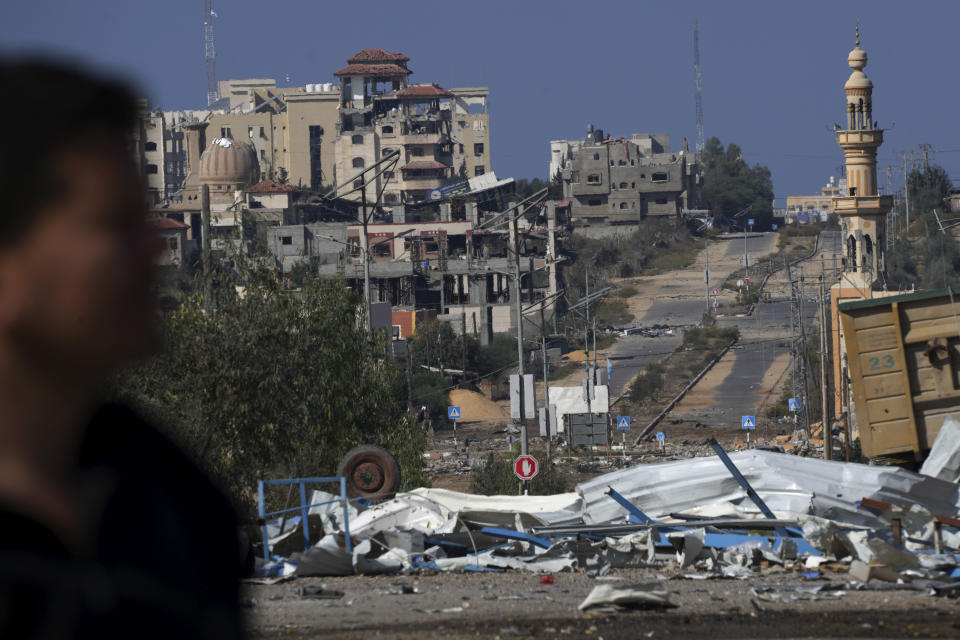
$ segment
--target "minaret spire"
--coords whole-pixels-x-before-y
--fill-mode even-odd
[[[872,101],[873,84],[863,71],[867,64],[867,54],[860,46],[859,20],[856,27],[856,47],[848,54],[848,64],[852,71],[844,87],[846,98],[846,128],[836,131],[838,145],[844,150],[847,181],[847,192],[834,200],[834,210],[841,218],[844,242],[844,277],[863,291],[869,291],[875,283],[882,282],[885,270],[886,216],[892,205],[892,196],[878,194],[876,161],[877,149],[883,142],[883,132],[873,120]]]

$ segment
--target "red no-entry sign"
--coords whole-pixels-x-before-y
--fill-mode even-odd
[[[514,465],[514,471],[516,476],[521,480],[529,480],[536,476],[539,470],[539,465],[536,459],[529,455],[521,455],[516,458]]]

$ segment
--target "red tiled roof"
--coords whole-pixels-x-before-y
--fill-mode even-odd
[[[404,170],[412,170],[435,169],[445,169],[450,168],[446,165],[434,160],[413,160],[401,168]]]
[[[281,184],[269,179],[265,179],[244,190],[248,193],[287,193],[292,192],[295,190],[288,185]]]
[[[442,88],[435,84],[417,84],[410,85],[397,93],[397,97],[442,97],[449,98],[455,96],[451,92]]]
[[[335,72],[333,75],[338,76],[350,76],[354,75],[358,76],[367,75],[392,76],[399,75],[408,75],[413,73],[412,71],[396,64],[351,64]]]
[[[183,223],[171,218],[163,217],[151,221],[151,224],[157,229],[163,231],[172,230],[190,229],[189,225]]]
[[[378,49],[365,49],[355,54],[347,60],[348,64],[363,63],[390,62],[406,62],[410,60],[408,57],[401,53],[392,53],[385,50],[377,48]]]

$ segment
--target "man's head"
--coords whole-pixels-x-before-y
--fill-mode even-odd
[[[0,102],[0,120],[9,126],[0,160],[0,290],[0,347],[38,365],[60,366],[65,374],[85,373],[97,379],[130,358],[147,353],[155,342],[152,267],[160,246],[147,221],[144,194],[129,142],[137,123],[137,104],[131,93],[122,86],[45,62],[0,63],[0,83],[9,99]]]

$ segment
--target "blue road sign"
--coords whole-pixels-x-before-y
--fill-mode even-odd
[[[742,429],[756,429],[756,420],[755,416],[742,416]]]
[[[751,218],[749,219],[748,220],[748,225],[750,226],[754,226],[755,222],[755,219]]]
[[[778,229],[778,225],[775,223],[771,224],[772,231],[777,231]]]
[[[448,418],[452,420],[457,420],[461,418],[461,406],[448,406]]]
[[[800,398],[790,398],[788,401],[788,407],[790,411],[796,412],[802,410],[802,404]]]
[[[659,432],[656,434],[656,438],[658,442],[664,442],[665,438],[665,436],[664,432]]]
[[[630,420],[631,420],[629,416],[618,416],[617,421],[617,429],[622,430],[630,430]]]

